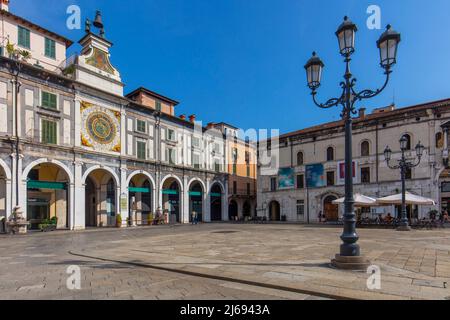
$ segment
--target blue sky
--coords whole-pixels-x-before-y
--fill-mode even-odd
[[[376,41],[383,30],[370,30],[366,27],[367,7],[373,3],[381,7],[383,28],[388,22],[403,35],[392,81],[382,95],[357,106],[371,109],[390,104],[394,98],[397,106],[406,106],[450,97],[450,18],[450,0],[399,0],[395,1],[379,0],[318,0],[314,1],[298,0],[119,0],[11,0],[11,11],[77,42],[83,34],[84,30],[70,30],[66,29],[66,7],[71,4],[80,5],[83,20],[94,17],[96,8],[101,10],[106,28],[106,37],[114,43],[111,60],[120,71],[128,93],[140,85],[180,101],[176,114],[196,114],[203,123],[225,121],[244,129],[253,128],[278,128],[283,133],[338,119],[340,110],[322,110],[314,107],[306,83],[303,66],[313,50],[317,51],[326,65],[322,86],[319,90],[319,99],[324,100],[340,93],[338,85],[344,70],[334,33],[344,15],[348,15],[359,27],[356,41],[357,51],[353,56],[352,68],[360,89],[373,88],[381,85],[384,79],[379,63]],[[76,44],[71,51],[79,51]]]

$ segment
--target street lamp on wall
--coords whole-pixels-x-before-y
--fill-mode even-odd
[[[380,64],[383,69],[386,76],[385,82],[381,88],[374,90],[367,89],[359,92],[355,91],[356,80],[350,71],[351,56],[355,51],[355,36],[357,31],[357,27],[348,17],[344,17],[344,21],[337,29],[336,34],[338,41],[340,54],[343,56],[346,67],[344,76],[344,80],[340,84],[342,92],[339,97],[330,99],[324,103],[319,103],[316,98],[317,90],[320,86],[325,65],[315,51],[304,67],[306,71],[307,80],[307,84],[311,91],[313,102],[320,108],[326,109],[338,106],[342,107],[342,117],[345,122],[345,210],[343,217],[344,228],[341,238],[343,242],[340,248],[340,252],[332,262],[335,267],[347,269],[366,269],[369,263],[360,256],[360,249],[357,243],[359,238],[356,232],[356,216],[354,210],[353,183],[352,174],[352,115],[356,114],[355,103],[364,99],[368,99],[376,96],[382,92],[388,84],[392,66],[396,63],[396,58],[398,46],[401,38],[399,33],[396,32],[388,25],[385,32],[381,35],[377,43],[380,53]]]
[[[400,224],[397,230],[402,231],[410,231],[409,221],[407,216],[406,207],[406,171],[419,165],[421,161],[425,147],[420,142],[415,146],[416,155],[417,159],[413,162],[405,157],[405,151],[408,150],[408,139],[403,135],[399,142],[400,146],[401,153],[401,157],[398,161],[398,165],[391,165],[390,163],[392,155],[391,149],[387,146],[384,151],[384,156],[387,164],[390,169],[396,170],[400,169],[401,174],[402,192],[402,199],[401,220]]]

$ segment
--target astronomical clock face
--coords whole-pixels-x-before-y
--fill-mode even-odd
[[[82,128],[81,141],[83,146],[89,147],[99,151],[111,151],[120,152],[120,112],[113,111],[108,109],[83,102],[81,110]]]

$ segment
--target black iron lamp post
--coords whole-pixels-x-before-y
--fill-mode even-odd
[[[392,155],[391,149],[387,146],[384,152],[384,156],[387,164],[390,169],[400,170],[401,174],[402,190],[402,200],[401,217],[401,221],[397,230],[402,231],[410,231],[409,221],[407,216],[406,205],[406,188],[405,184],[406,176],[406,170],[419,166],[425,147],[419,142],[415,148],[417,160],[413,163],[412,160],[405,157],[405,151],[408,150],[408,140],[405,135],[400,140],[401,157],[398,161],[398,165],[391,165],[390,163]]]
[[[384,71],[386,78],[384,85],[379,89],[373,90],[367,89],[359,92],[355,91],[356,80],[350,71],[350,66],[351,56],[355,50],[355,34],[358,28],[346,16],[343,23],[339,27],[336,33],[339,45],[340,53],[344,58],[346,69],[344,76],[344,80],[340,84],[342,91],[341,97],[336,98],[332,98],[324,103],[319,103],[316,98],[317,90],[320,86],[324,64],[314,52],[312,57],[305,66],[307,77],[308,86],[311,90],[314,103],[319,107],[326,109],[341,105],[344,108],[341,115],[345,123],[345,212],[343,218],[344,228],[341,238],[343,242],[340,248],[340,252],[332,262],[333,266],[340,268],[351,269],[365,269],[369,262],[360,256],[360,249],[357,243],[359,238],[356,232],[356,218],[354,210],[353,184],[352,173],[353,169],[352,152],[352,114],[356,114],[355,103],[364,99],[368,99],[376,96],[381,93],[388,84],[391,72],[391,68],[396,62],[397,47],[400,41],[400,34],[391,29],[389,24],[386,30],[381,36],[377,42],[377,46],[380,51],[380,64]]]

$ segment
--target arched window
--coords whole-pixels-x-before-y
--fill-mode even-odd
[[[361,144],[361,156],[366,157],[370,155],[370,145],[368,141],[363,141]]]
[[[404,134],[402,137],[402,138],[405,137],[407,141],[406,151],[407,150],[411,150],[411,136],[408,134]]]
[[[297,166],[300,166],[304,164],[304,159],[303,154],[302,152],[298,152],[297,155]]]
[[[333,161],[334,159],[334,148],[332,147],[328,147],[327,150],[327,161]]]
[[[444,142],[443,136],[442,132],[438,132],[437,134],[436,132],[435,139],[435,144],[436,148],[443,148]]]

